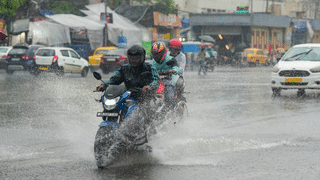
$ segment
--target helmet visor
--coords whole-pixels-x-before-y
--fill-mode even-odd
[[[128,58],[129,64],[133,66],[138,66],[142,60],[142,56],[140,55],[135,56],[129,55]]]

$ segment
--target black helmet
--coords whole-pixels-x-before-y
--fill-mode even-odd
[[[144,63],[145,61],[145,56],[146,52],[143,46],[139,45],[134,45],[130,47],[127,51],[127,57],[130,65],[133,66],[137,66]]]

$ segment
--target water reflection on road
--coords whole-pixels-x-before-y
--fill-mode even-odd
[[[272,98],[270,82],[271,67],[234,68],[229,67],[216,67],[214,72],[199,76],[196,71],[187,71],[185,77],[189,115],[182,124],[174,124],[169,122],[168,127],[149,140],[154,149],[153,153],[139,161],[134,157],[127,159],[110,169],[102,171],[96,169],[93,153],[93,141],[100,119],[95,117],[96,112],[101,110],[101,105],[93,100],[101,95],[92,91],[101,81],[96,81],[90,73],[86,78],[73,74],[67,74],[63,77],[58,77],[53,74],[46,74],[34,77],[26,72],[19,72],[9,75],[0,70],[0,162],[3,169],[0,173],[0,178],[19,179],[43,179],[47,178],[60,179],[76,178],[93,179],[102,179],[107,177],[111,179],[184,179],[194,177],[198,179],[251,179],[291,179],[307,177],[311,179],[318,176],[318,170],[310,168],[320,165],[316,158],[319,153],[318,147],[320,123],[318,119],[320,92],[314,90],[306,91],[306,97],[297,97],[295,90],[283,91],[281,97]],[[108,79],[112,74],[103,75],[104,80]]]

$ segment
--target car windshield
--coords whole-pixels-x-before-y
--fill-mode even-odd
[[[6,53],[7,52],[9,48],[0,48],[0,53]]]
[[[282,59],[284,60],[282,61],[320,61],[320,47],[295,47],[290,50],[285,55]]]
[[[121,56],[125,55],[125,50],[123,49],[113,49],[109,51],[105,54],[108,55],[117,55]]]
[[[25,53],[29,50],[25,48],[13,48],[13,50],[12,48],[8,54],[10,55],[11,54],[27,54]]]
[[[37,51],[36,55],[39,56],[55,56],[55,51],[52,49],[41,49]]]

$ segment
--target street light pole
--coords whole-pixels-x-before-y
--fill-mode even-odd
[[[269,0],[266,0],[266,14],[268,12],[268,8]]]
[[[320,0],[316,0],[315,3],[315,10],[314,19],[317,19],[318,10],[319,4],[319,2]]]
[[[108,46],[108,26],[106,20],[107,14],[108,0],[105,0],[105,14],[104,18],[105,16],[104,22],[105,20],[105,29],[104,36],[105,42],[104,46]]]

